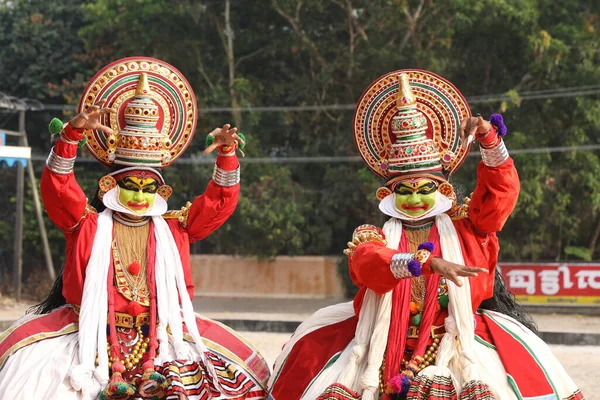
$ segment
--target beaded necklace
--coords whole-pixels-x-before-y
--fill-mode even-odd
[[[150,226],[147,223],[139,226],[131,226],[123,224],[117,219],[115,219],[114,230],[114,239],[112,244],[113,258],[115,273],[115,279],[117,290],[126,298],[130,300],[135,301],[145,306],[149,306],[149,294],[146,279],[147,244]]]

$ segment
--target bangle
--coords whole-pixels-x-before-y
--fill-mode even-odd
[[[434,251],[435,245],[431,242],[424,242],[419,245],[416,254],[408,253],[398,253],[393,256],[390,265],[391,273],[398,279],[421,276],[423,272],[423,266],[426,266],[430,269],[429,263],[433,249]]]
[[[231,171],[225,170],[219,167],[215,164],[212,178],[215,183],[220,186],[229,187],[234,186],[240,182],[240,166],[236,169]]]
[[[63,135],[61,135],[60,138],[60,140],[67,144],[74,145],[79,145],[79,141],[77,141],[71,140],[67,138]]]
[[[484,134],[478,137],[477,138],[477,139],[482,147],[486,148],[490,148],[494,147],[498,144],[501,139],[500,138],[496,132],[496,128],[492,125],[488,131]]]
[[[489,167],[497,167],[501,165],[508,160],[509,154],[503,141],[501,140],[495,147],[491,148],[485,148],[482,146],[480,146],[481,157],[484,164]]]
[[[54,151],[53,147],[46,161],[46,165],[50,171],[60,175],[65,175],[73,172],[74,163],[76,157],[70,158],[66,158],[58,156]]]
[[[401,279],[410,278],[414,276],[409,270],[408,265],[413,259],[413,253],[398,253],[393,255],[390,265],[390,269],[393,275],[397,279]]]
[[[432,259],[435,257],[431,256],[430,256],[425,263],[422,264],[422,274],[427,275],[431,274],[434,272],[431,265]]]

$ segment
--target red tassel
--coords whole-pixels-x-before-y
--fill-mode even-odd
[[[141,266],[137,261],[132,263],[128,266],[128,271],[132,274],[136,276],[140,273],[141,269]]]
[[[135,395],[135,390],[134,386],[124,380],[121,373],[126,370],[123,364],[119,359],[112,364],[112,376],[108,384],[99,395],[98,399],[102,400],[123,399],[128,399]]]
[[[155,371],[153,361],[149,360],[143,364],[143,374],[141,378],[141,381],[138,386],[138,395],[144,399],[161,399],[166,397],[166,392],[165,392],[169,385],[169,383],[163,375]]]

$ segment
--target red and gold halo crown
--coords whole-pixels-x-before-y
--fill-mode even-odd
[[[430,177],[442,181],[458,169],[468,154],[473,139],[461,140],[459,130],[461,120],[471,116],[471,111],[464,97],[450,82],[428,71],[407,69],[391,72],[379,78],[368,87],[360,98],[354,114],[353,126],[355,142],[361,156],[371,170],[392,184],[403,177]]]
[[[91,80],[84,91],[79,104],[79,113],[101,100],[106,100],[104,107],[116,108],[117,112],[103,115],[100,122],[113,130],[116,134],[108,135],[99,130],[86,130],[87,148],[98,161],[108,166],[115,164],[132,167],[136,166],[143,167],[164,168],[180,157],[189,145],[195,132],[197,117],[197,107],[194,93],[189,83],[176,68],[160,60],[146,57],[129,57],[114,62],[101,69]]]

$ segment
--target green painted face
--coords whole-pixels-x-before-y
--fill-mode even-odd
[[[435,198],[435,194],[437,190],[437,185],[434,180],[426,179],[412,179],[398,183],[395,189],[395,205],[397,209],[406,214],[413,217],[417,217],[424,214],[429,210],[434,207],[436,199]]]
[[[159,186],[157,181],[152,178],[141,179],[134,176],[130,176],[122,179],[118,182],[118,197],[119,203],[131,211],[135,214],[141,214],[152,208],[155,202],[156,194]]]

